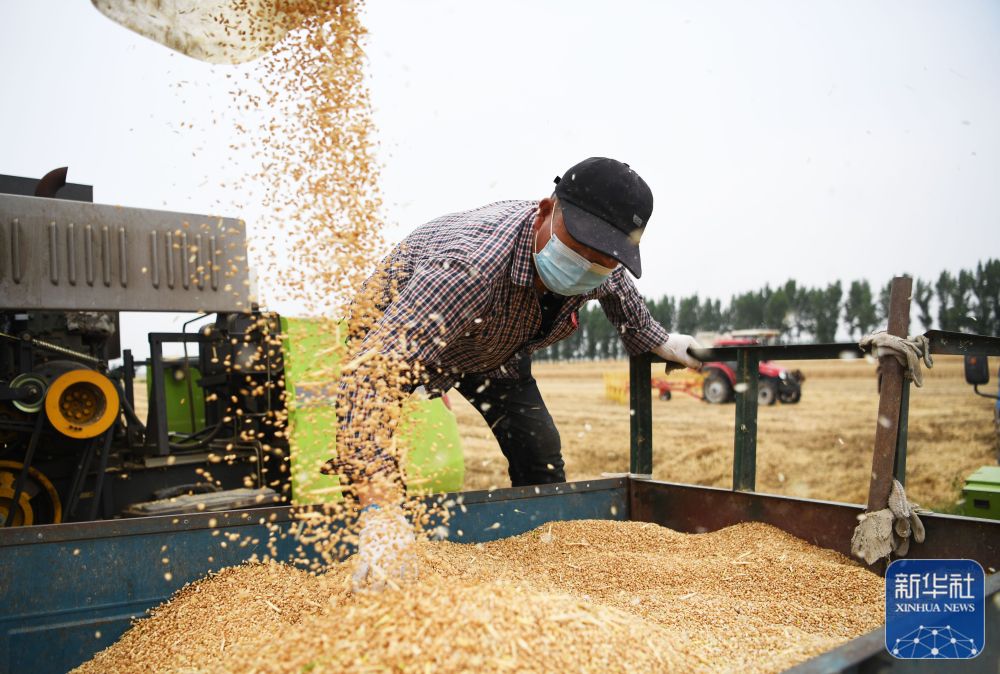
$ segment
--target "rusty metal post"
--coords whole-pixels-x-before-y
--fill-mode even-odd
[[[867,510],[874,511],[885,508],[891,491],[896,453],[896,445],[902,400],[903,368],[893,356],[880,357],[881,382],[871,477]],[[912,284],[912,279],[908,277],[896,277],[891,282],[888,324],[888,334],[906,338],[908,332]]]
[[[733,490],[751,491],[755,490],[759,378],[759,356],[753,349],[741,348],[737,355],[737,378],[734,445]]]
[[[635,475],[652,476],[652,407],[651,378],[651,358],[648,353],[630,357],[630,428],[631,434],[630,473]]]
[[[905,487],[906,462],[907,456],[908,426],[908,419],[909,397],[911,385],[910,381],[904,380],[902,386],[900,412],[894,462],[894,475],[896,480]]]

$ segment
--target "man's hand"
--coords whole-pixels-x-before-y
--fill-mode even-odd
[[[415,548],[416,538],[412,527],[399,506],[388,506],[384,508],[371,504],[361,514],[359,520],[359,538],[356,568],[353,577],[353,588],[355,592],[364,590],[381,591],[387,586],[393,586],[416,577],[417,571]]]
[[[703,363],[687,353],[689,348],[703,348],[691,335],[679,334],[670,334],[666,342],[653,350],[653,352],[668,361],[666,367],[667,372],[680,367],[686,367],[700,371]]]

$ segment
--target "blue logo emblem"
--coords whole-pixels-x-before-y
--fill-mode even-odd
[[[886,573],[886,649],[895,657],[905,659],[966,659],[975,657],[983,650],[985,637],[985,575],[981,566],[973,560],[957,559],[901,559],[890,563]]]

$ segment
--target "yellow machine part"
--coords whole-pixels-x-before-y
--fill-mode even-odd
[[[0,463],[0,522],[6,522],[7,518],[13,517],[12,526],[29,526],[35,523],[35,517],[34,510],[30,503],[34,492],[39,488],[43,489],[47,494],[53,510],[53,523],[61,523],[61,501],[57,491],[52,483],[44,474],[33,467],[29,467],[28,478],[33,484],[26,484],[15,507],[13,503],[15,483],[23,467],[22,463],[3,459]]]
[[[79,369],[67,372],[61,375],[50,385],[45,398],[45,410],[47,418],[54,428],[67,437],[78,439],[92,438],[106,431],[114,422],[118,415],[120,402],[117,390],[112,382],[104,375],[96,371],[87,369]]]

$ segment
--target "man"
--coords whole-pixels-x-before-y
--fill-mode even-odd
[[[335,469],[352,487],[362,509],[357,581],[383,582],[387,576],[406,575],[401,559],[414,535],[397,505],[402,499],[398,463],[390,450],[399,400],[419,385],[435,396],[454,387],[478,409],[492,429],[509,464],[508,472],[513,486],[566,481],[559,435],[531,374],[531,353],[565,338],[577,328],[577,310],[587,301],[597,299],[631,355],[651,351],[677,365],[699,369],[702,364],[687,353],[688,346],[698,346],[689,335],[669,334],[651,316],[628,274],[641,276],[639,242],[652,212],[653,198],[649,187],[627,164],[596,156],[571,167],[556,183],[555,194],[540,201],[507,201],[442,217],[418,228],[395,248],[356,300],[350,321],[356,355],[345,368],[338,400],[341,423]]]

